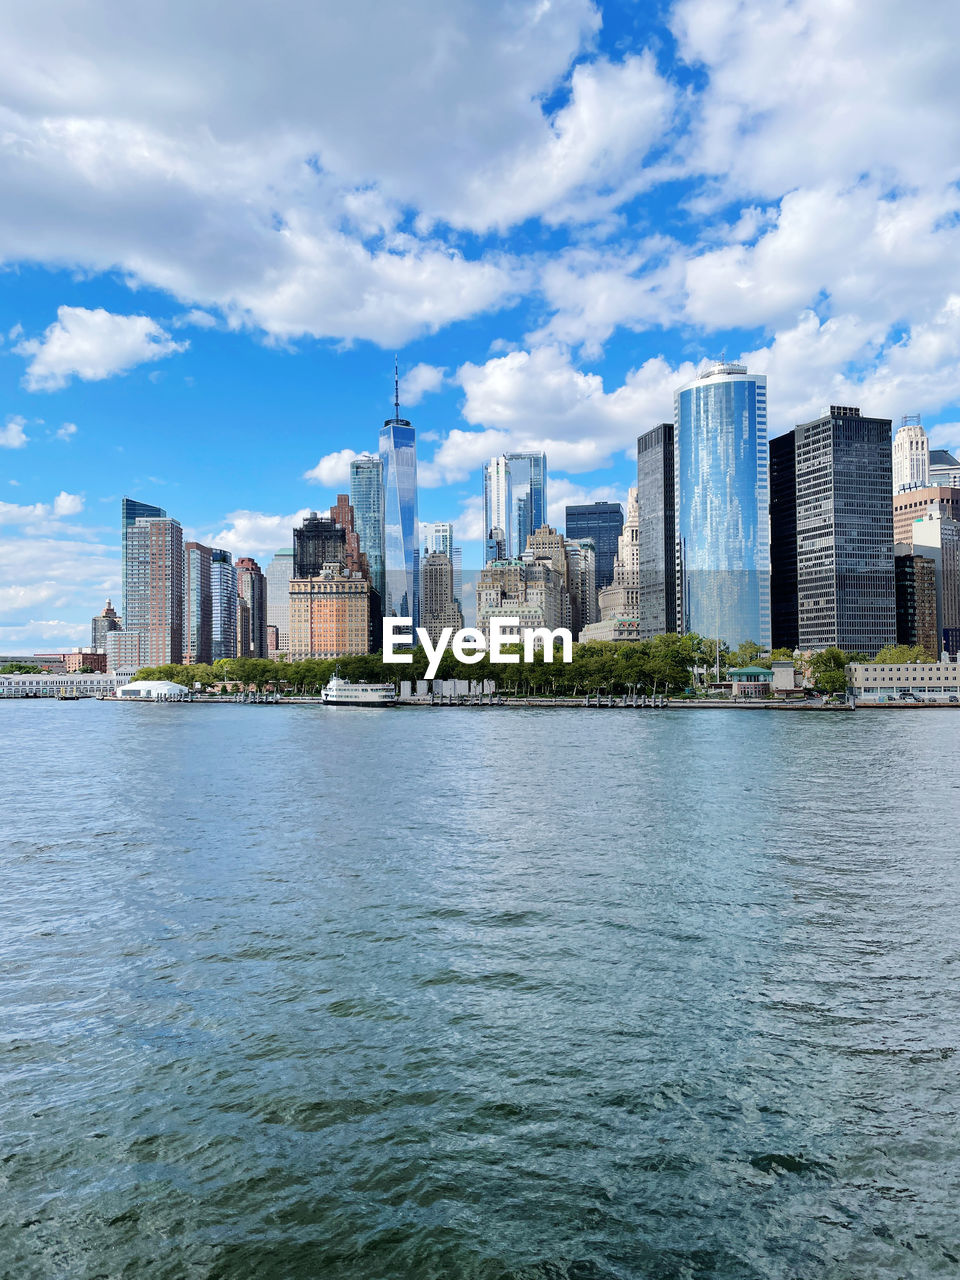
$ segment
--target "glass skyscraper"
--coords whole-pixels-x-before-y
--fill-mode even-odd
[[[128,563],[128,532],[139,518],[166,518],[166,511],[156,506],[126,497],[121,502],[121,544],[122,566],[122,603],[121,614],[125,619],[128,611],[128,594],[130,590],[130,569]]]
[[[718,362],[675,393],[675,469],[677,528],[681,573],[683,630],[719,639],[734,648],[749,639],[768,649],[771,644],[769,502],[766,389],[766,376],[749,374],[745,365]]]
[[[385,421],[379,437],[379,453],[383,468],[386,599],[383,614],[412,618],[414,628],[419,624],[419,541],[417,483],[416,432],[410,423],[397,415]]]
[[[545,454],[513,452],[492,458],[484,465],[483,484],[485,556],[487,562],[497,558],[519,557],[525,552],[528,537],[547,522],[547,467]]]
[[[289,651],[290,609],[289,583],[293,575],[294,553],[292,548],[277,550],[265,570],[267,586],[267,624],[276,627],[278,632],[278,651],[286,655]]]
[[[238,600],[236,571],[230,551],[214,548],[211,553],[212,661],[236,657],[238,652],[237,637],[237,604]]]
[[[639,633],[644,638],[676,632],[678,623],[677,612],[676,504],[675,499],[675,440],[674,423],[662,423],[638,438],[637,497],[637,616],[640,622]]]
[[[188,541],[184,545],[183,661],[188,664],[212,662],[212,597],[211,578],[212,552],[210,548],[196,541]]]
[[[565,532],[567,537],[573,539],[592,539],[595,547],[596,564],[595,569],[597,589],[601,589],[612,583],[614,566],[624,522],[623,506],[619,503],[602,501],[589,504],[567,506],[565,514]]]
[[[367,556],[372,586],[379,596],[383,613],[387,612],[385,564],[384,475],[383,462],[378,455],[362,454],[350,463],[350,502],[354,512],[354,525],[359,538],[361,552]]]

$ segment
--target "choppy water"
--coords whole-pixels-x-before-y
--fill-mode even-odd
[[[0,704],[0,1050],[0,1276],[26,1280],[209,1278],[213,1280],[559,1280],[952,1276],[960,1273],[960,999],[960,715],[947,711],[834,714],[415,710]]]

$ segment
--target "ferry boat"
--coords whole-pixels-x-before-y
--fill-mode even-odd
[[[324,704],[338,706],[383,707],[397,705],[397,693],[393,684],[352,683],[335,674],[321,692],[321,699]]]

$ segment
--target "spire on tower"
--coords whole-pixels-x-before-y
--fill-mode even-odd
[[[399,390],[398,367],[398,358],[395,352],[395,420],[399,420]]]

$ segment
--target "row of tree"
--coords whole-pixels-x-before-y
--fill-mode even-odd
[[[494,680],[499,691],[508,695],[538,694],[581,696],[601,692],[605,694],[679,694],[695,685],[695,668],[706,668],[708,681],[712,677],[717,653],[715,641],[694,635],[663,635],[641,642],[593,642],[575,645],[571,664],[562,663],[559,648],[551,664],[539,652],[531,663],[492,664],[487,653],[472,665],[458,661],[448,649],[440,661],[436,679]],[[381,653],[291,662],[252,658],[223,659],[213,664],[173,665],[141,669],[136,679],[165,679],[206,690],[226,691],[226,686],[239,685],[261,691],[269,687],[297,694],[316,694],[337,670],[349,681],[382,683],[424,679],[428,662],[426,652],[418,646],[407,664],[384,664]],[[844,692],[844,667],[853,660],[892,663],[934,661],[917,647],[897,646],[883,650],[874,660],[831,647],[796,664],[810,676],[815,688],[824,693]],[[720,646],[721,675],[730,667],[753,665],[769,666],[773,660],[794,660],[793,651],[781,650],[766,655],[750,641],[732,652]]]

